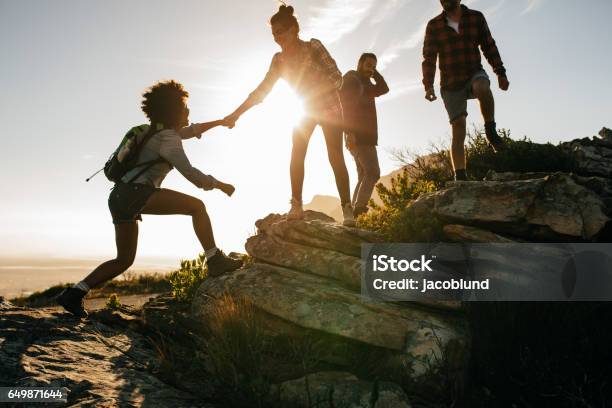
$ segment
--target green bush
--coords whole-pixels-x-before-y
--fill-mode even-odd
[[[453,176],[452,164],[449,151],[443,146],[433,146],[429,154],[418,156],[406,150],[393,153],[396,159],[403,167],[403,171],[391,179],[391,186],[387,187],[379,183],[376,187],[378,195],[383,204],[379,206],[371,200],[369,204],[372,210],[358,219],[358,225],[363,228],[379,232],[390,242],[421,242],[438,240],[441,236],[441,227],[436,219],[423,219],[413,216],[408,205],[423,194],[441,190]],[[488,144],[483,130],[475,128],[467,134],[466,151],[468,178],[473,181],[482,180],[489,171],[504,172],[569,172],[572,168],[572,162],[567,153],[558,145],[534,143],[525,137],[520,140],[511,140],[509,130],[501,129],[498,134],[506,141],[507,148],[496,154]]]
[[[511,132],[506,129],[501,129],[497,132],[506,143],[506,149],[497,153],[489,146],[483,129],[475,128],[467,133],[465,148],[468,178],[475,181],[482,180],[490,170],[498,172],[572,172],[573,165],[570,155],[559,145],[534,143],[527,137],[517,140],[511,139]],[[407,150],[394,152],[394,157],[400,164],[409,169],[410,176],[416,180],[424,180],[433,182],[437,188],[443,187],[445,183],[453,178],[453,171],[450,153],[446,145],[433,145],[429,154],[425,155],[418,155]]]
[[[172,293],[176,300],[183,302],[191,302],[197,289],[206,277],[207,273],[207,268],[204,254],[200,254],[197,259],[191,260],[192,261],[186,260],[181,261],[181,268],[168,274],[168,280],[170,283]]]
[[[381,184],[376,185],[378,194],[383,204],[382,206],[376,205],[372,200],[370,204],[372,210],[357,219],[360,227],[381,233],[389,242],[425,242],[435,240],[440,234],[440,226],[436,219],[425,219],[410,216],[410,210],[407,206],[411,201],[426,193],[437,191],[436,182],[425,180],[412,181],[408,169],[404,168],[403,172],[391,180],[391,186],[387,187]]]
[[[113,293],[108,298],[105,305],[106,309],[110,310],[112,311],[117,310],[120,308],[121,304],[119,297],[117,294]]]
[[[499,131],[500,136],[507,142],[507,149],[495,154],[489,146],[482,130],[475,129],[468,139],[468,143],[466,147],[467,171],[471,180],[482,180],[490,169],[499,172],[571,172],[572,164],[570,157],[560,146],[549,143],[543,144],[535,143],[526,137],[519,140],[511,140],[510,131],[503,129]]]

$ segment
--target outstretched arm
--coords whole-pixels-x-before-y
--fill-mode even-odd
[[[160,155],[179,171],[182,175],[196,186],[205,190],[210,190],[218,187],[218,182],[214,177],[205,174],[196,168],[192,166],[184,151],[181,138],[174,132],[164,132],[161,138]]]
[[[243,114],[254,106],[259,103],[255,101],[249,96],[239,107],[226,117],[222,121],[224,126],[230,127],[230,129],[234,127],[236,122],[240,117]]]
[[[206,175],[196,168],[192,166],[184,151],[181,138],[180,131],[178,136],[174,131],[163,135],[161,139],[160,156],[166,160],[182,174],[187,179],[199,188],[206,190],[219,189],[229,196],[233,194],[235,190],[234,186],[220,181],[210,175]],[[200,125],[207,127],[216,122],[220,123],[222,121],[215,121],[201,124],[195,124],[180,130],[185,131],[196,128]]]
[[[216,121],[211,121],[207,122],[199,123],[195,125],[195,132],[200,136],[207,131],[216,127],[221,126],[224,124],[223,120],[214,120]]]
[[[262,102],[272,89],[280,77],[278,66],[279,62],[279,54],[275,54],[271,62],[268,72],[262,81],[253,92],[251,92],[244,102],[234,111],[223,119],[223,125],[232,128],[235,126],[235,122],[239,119],[239,117],[254,106]]]
[[[190,126],[182,128],[178,132],[180,136],[183,140],[189,139],[195,137],[199,139],[203,133],[215,127],[224,125],[224,120],[216,120],[214,121],[199,123],[191,124]]]

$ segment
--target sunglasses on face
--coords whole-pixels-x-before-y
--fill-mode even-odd
[[[275,29],[273,27],[272,32],[272,33],[274,37],[277,37],[287,32],[291,27],[290,25],[288,26],[281,26]]]

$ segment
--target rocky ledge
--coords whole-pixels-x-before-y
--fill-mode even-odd
[[[192,305],[192,318],[206,327],[217,306],[228,294],[234,298],[248,299],[270,336],[291,334],[294,338],[317,338],[311,355],[346,372],[359,365],[361,359],[376,356],[381,380],[393,382],[400,381],[408,392],[421,394],[435,382],[452,381],[457,384],[462,383],[469,354],[469,339],[467,323],[458,303],[421,304],[411,303],[386,303],[367,301],[360,295],[361,244],[381,241],[379,236],[369,232],[339,225],[331,218],[321,213],[306,211],[304,221],[288,221],[284,215],[272,214],[256,222],[257,234],[248,239],[245,248],[254,261],[240,270],[217,278],[207,279],[200,287]],[[284,383],[279,389],[293,389],[295,383]],[[353,376],[350,384],[358,384]],[[326,373],[317,373],[325,378]]]
[[[0,385],[19,387],[35,386],[42,387],[65,387],[69,390],[68,405],[72,407],[210,407],[191,394],[164,383],[153,374],[158,357],[146,337],[134,330],[138,324],[136,320],[125,315],[120,326],[102,323],[98,318],[81,320],[52,308],[33,309],[17,307],[0,298]]]

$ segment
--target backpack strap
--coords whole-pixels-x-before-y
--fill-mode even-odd
[[[164,158],[160,157],[159,158],[144,162],[136,165],[131,170],[141,167],[143,168],[134,176],[129,179],[126,183],[131,183],[135,180],[139,178],[142,174],[156,164],[161,163],[168,163]],[[144,136],[142,141],[137,145],[137,149],[135,153],[137,158],[144,146],[152,137],[164,129],[163,128],[159,129],[157,125],[152,125]]]
[[[138,173],[127,181],[127,183],[131,183],[137,179],[146,171],[156,164],[161,163],[167,162],[166,160],[160,157],[160,158],[145,162],[138,165],[133,168],[143,167]]]

